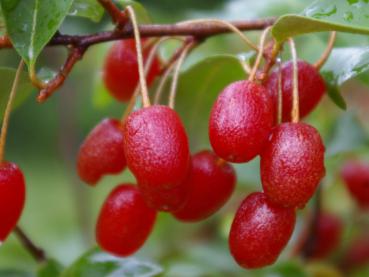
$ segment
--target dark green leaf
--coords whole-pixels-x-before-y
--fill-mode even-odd
[[[4,270],[0,270],[0,277],[36,277],[31,273],[19,270],[13,269],[2,269]]]
[[[73,16],[84,17],[88,18],[93,21],[95,22],[99,22],[104,14],[104,10],[97,0],[74,0],[71,8],[69,12],[69,15]]]
[[[55,260],[51,259],[45,262],[40,264],[37,271],[37,277],[55,277],[60,276],[61,273],[63,268],[60,263]]]
[[[369,34],[369,1],[365,0],[320,0],[315,2],[305,9],[301,15],[287,15],[283,16],[277,21],[272,30],[273,35],[277,41],[283,41],[287,38],[306,33],[329,31],[338,31],[363,34]]]
[[[66,271],[62,273],[61,277],[103,277],[108,276],[113,277],[128,276],[132,277],[147,276],[147,277],[156,276],[162,272],[162,268],[153,263],[139,260],[133,257],[127,258],[119,258],[112,256],[97,249],[93,249],[80,258],[70,267]]]
[[[308,275],[305,271],[301,263],[299,263],[295,261],[285,261],[287,262],[277,263],[273,268],[273,276],[278,277],[293,277],[297,276],[302,277],[307,277]]]
[[[1,4],[6,24],[7,32],[16,50],[23,58],[30,68],[34,68],[35,62],[41,51],[59,28],[66,15],[67,15],[73,0],[29,0],[25,1],[13,0],[1,0]]]
[[[335,103],[340,107],[344,109],[346,108],[345,102],[338,89],[344,82],[357,76],[369,70],[369,47],[348,47],[346,48],[335,48],[332,52],[327,62],[322,69],[322,74],[325,80],[328,87],[328,94]]]
[[[0,119],[2,119],[3,115],[8,99],[16,73],[16,69],[0,67],[0,74],[1,78],[0,87]],[[32,85],[29,80],[27,72],[23,72],[20,78],[17,93],[16,91],[16,96],[13,103],[13,109],[19,107],[29,96],[34,89]]]
[[[340,153],[354,151],[363,147],[368,146],[369,140],[368,134],[367,134],[354,114],[350,112],[345,112],[342,116],[338,118],[334,125],[333,131],[330,139],[327,145],[326,156],[333,156]]]

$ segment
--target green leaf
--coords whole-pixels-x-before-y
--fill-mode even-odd
[[[26,62],[30,69],[33,69],[37,58],[45,46],[59,28],[66,15],[67,15],[73,0],[28,0],[24,1],[14,0],[1,0],[1,5],[5,20],[7,32],[16,50]]]
[[[133,257],[127,258],[118,258],[103,252],[96,248],[95,248],[84,255],[80,258],[70,267],[62,273],[61,277],[89,277],[120,276],[127,276],[134,277],[145,276],[147,277],[156,276],[162,272],[162,268],[153,263],[139,260]]]
[[[281,42],[290,37],[307,33],[327,31],[337,31],[362,34],[369,34],[369,1],[365,0],[320,0],[313,3],[303,11],[302,15],[296,15],[292,14],[283,16],[277,21],[272,29],[272,33],[277,41]]]
[[[340,117],[336,121],[334,125],[330,140],[329,140],[327,145],[326,156],[329,157],[336,155],[340,153],[349,152],[357,150],[361,148],[369,145],[369,138],[367,133],[354,114],[350,112],[346,112]]]
[[[238,57],[230,55],[217,55],[205,59],[192,66],[180,75],[176,99],[176,109],[180,115],[188,132],[192,149],[196,151],[205,147],[209,147],[208,132],[208,122],[211,108],[218,95],[223,89],[227,85],[237,80],[245,79],[246,75],[242,67]]]
[[[0,277],[36,277],[31,273],[19,270],[13,269],[4,269],[0,270]]]
[[[328,94],[335,103],[340,107],[344,109],[346,108],[346,104],[338,89],[342,84],[348,80],[353,78],[369,70],[369,47],[349,47],[345,48],[334,48],[327,62],[322,69],[322,74],[326,82],[328,89]]]
[[[60,263],[53,259],[50,259],[45,262],[40,264],[37,270],[37,277],[55,277],[60,276],[61,273],[63,268]]]
[[[109,93],[103,82],[101,74],[97,74],[99,75],[95,78],[95,83],[92,96],[92,100],[93,106],[97,108],[102,110],[107,107],[112,103],[114,103],[114,99]]]
[[[12,68],[0,67],[0,74],[1,78],[0,87],[0,120],[2,119],[7,103],[8,99],[16,73],[16,70]],[[34,88],[29,80],[27,72],[22,72],[19,82],[18,87],[15,98],[13,104],[13,110],[21,105],[29,96],[34,89]]]
[[[104,14],[104,10],[97,0],[74,0],[71,8],[68,15],[72,16],[85,17],[95,22],[99,22]]]
[[[137,19],[139,22],[140,23],[151,23],[152,21],[147,11],[144,7],[144,6],[137,2],[132,0],[116,0],[123,9],[128,6],[132,6],[136,14]]]

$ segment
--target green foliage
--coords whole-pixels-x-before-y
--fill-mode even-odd
[[[97,0],[74,0],[68,15],[72,16],[85,17],[95,22],[99,22],[104,14],[104,10]]]
[[[1,78],[0,87],[0,119],[2,119],[7,103],[10,92],[12,87],[16,72],[16,70],[11,68],[0,67],[0,74]],[[13,103],[13,109],[18,107],[29,97],[31,93],[34,89],[32,85],[29,80],[27,73],[23,72],[20,77],[17,93]]]
[[[118,4],[123,8],[127,7],[128,6],[132,6],[136,14],[137,18],[137,20],[141,23],[150,23],[151,21],[151,19],[146,9],[139,3],[135,1],[131,0],[117,0]]]
[[[337,31],[364,34],[369,34],[369,1],[353,0],[321,0],[316,1],[304,10],[301,15],[286,15],[281,17],[274,26],[272,30],[273,35],[277,41],[283,41],[290,37],[307,33],[327,31]]]
[[[54,277],[59,276],[62,271],[63,267],[57,261],[53,259],[50,259],[45,262],[40,264],[37,271],[37,277]]]
[[[62,273],[61,277],[91,277],[114,276],[129,276],[133,277],[146,276],[148,277],[155,276],[163,271],[158,265],[148,262],[141,261],[135,258],[117,258],[112,256],[97,249],[93,249],[77,260],[72,266]]]
[[[30,68],[34,68],[37,58],[45,46],[59,28],[65,17],[68,13],[73,0],[29,0],[25,1],[11,0],[1,0],[1,5],[5,20],[7,32],[16,50],[22,57]]]
[[[33,274],[23,271],[12,269],[8,269],[10,270],[0,270],[0,277],[36,277]]]

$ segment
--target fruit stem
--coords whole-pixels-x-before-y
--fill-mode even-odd
[[[163,37],[155,42],[152,46],[148,55],[145,65],[144,70],[145,78],[146,78],[154,60],[156,54],[161,43],[169,39],[169,37]],[[140,87],[139,83],[136,87],[127,107],[125,110],[121,119],[122,124],[123,123],[134,107],[136,102],[137,97],[140,91]]]
[[[293,67],[293,89],[292,96],[293,100],[291,114],[291,118],[293,123],[295,123],[299,122],[299,99],[298,78],[298,66],[296,48],[293,38],[289,38],[289,41],[292,59]]]
[[[263,56],[264,48],[266,37],[271,27],[267,27],[262,33],[261,38],[260,36],[259,49],[258,54],[254,65],[248,79],[249,81],[253,81],[255,78],[256,73],[259,66],[262,58]]]
[[[24,64],[23,60],[21,60],[18,66],[14,80],[12,86],[9,96],[7,104],[5,110],[2,125],[0,137],[0,162],[3,162],[4,158],[5,147],[9,120],[12,108],[13,101],[15,97],[18,86],[19,81],[21,72],[22,72]]]
[[[137,58],[139,74],[139,81],[141,89],[141,92],[143,104],[144,107],[149,107],[150,105],[150,100],[148,94],[148,90],[144,71],[143,60],[142,48],[140,34],[136,17],[134,10],[131,6],[127,6],[126,9],[130,18],[134,32],[135,44],[136,46]]]
[[[278,98],[277,104],[278,102],[277,111],[277,122],[279,125],[282,121],[283,104],[282,85],[282,70],[281,63],[281,59],[280,56],[277,60],[278,68],[278,90],[277,94]]]
[[[195,42],[191,42],[185,47],[177,61],[176,66],[173,73],[173,77],[170,91],[169,96],[169,102],[168,104],[170,108],[174,109],[175,104],[175,100],[177,88],[178,80],[180,69],[189,51],[194,47],[196,43]]]
[[[318,70],[323,66],[329,57],[330,54],[333,48],[336,38],[336,33],[335,31],[330,33],[330,36],[327,47],[326,48],[322,55],[317,61],[314,65],[314,67]]]
[[[231,23],[227,21],[218,19],[197,19],[193,20],[189,20],[180,22],[175,25],[179,25],[197,24],[201,23],[206,24],[216,24],[224,26],[239,36],[248,46],[256,51],[259,51],[259,48],[243,33],[235,26]]]
[[[168,80],[170,74],[174,67],[175,67],[176,63],[173,63],[169,65],[164,72],[163,75],[160,80],[157,88],[155,93],[154,102],[155,104],[159,104],[162,93],[167,80]]]
[[[13,232],[18,238],[22,244],[34,258],[37,262],[41,263],[47,260],[45,253],[42,248],[37,247],[25,233],[19,226],[16,226]]]

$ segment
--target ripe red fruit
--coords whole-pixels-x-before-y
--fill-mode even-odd
[[[312,242],[308,242],[309,251],[308,256],[311,258],[322,259],[328,256],[339,245],[342,233],[343,225],[340,219],[334,215],[326,213],[322,213],[318,217],[314,232],[314,238]]]
[[[317,70],[310,64],[304,61],[300,60],[298,62],[298,79],[299,101],[299,105],[300,117],[303,117],[307,115],[314,109],[321,99],[326,90],[325,84],[324,80]],[[292,61],[282,64],[282,111],[282,121],[291,121],[292,98],[293,84],[293,65]],[[277,107],[278,99],[278,70],[271,73],[267,81],[266,86],[269,90],[273,99],[274,106]]]
[[[0,243],[4,241],[16,225],[21,215],[24,206],[25,200],[25,183],[23,174],[16,164],[7,162],[2,162],[0,165]]]
[[[245,268],[257,268],[266,266],[274,263],[288,242],[292,234],[295,224],[296,218],[294,209],[280,207],[269,201],[264,193],[257,192],[251,194],[243,201],[238,209],[231,227],[229,238],[229,245],[231,253],[239,265]]]
[[[261,178],[264,191],[267,196],[275,203],[285,207],[303,207],[306,203],[313,195],[320,181],[325,176],[324,157],[324,146],[321,138],[317,130],[308,124],[302,123],[284,123],[274,128],[264,150],[261,155]]]
[[[126,167],[126,163],[123,146],[123,130],[120,121],[113,119],[104,119],[93,129],[82,144],[79,151],[77,159],[77,167],[80,178],[87,183],[91,185],[95,185],[104,174],[116,174],[122,171]]]
[[[176,112],[168,107],[159,105],[156,105],[138,110],[129,115],[124,124],[124,149],[127,161],[127,165],[135,176],[141,189],[156,190],[164,190],[176,187],[184,180],[187,175],[190,163],[190,155],[187,135],[179,117]]]
[[[363,235],[359,237],[354,239],[349,246],[342,260],[342,265],[345,270],[349,270],[353,268],[358,267],[365,265],[369,263],[369,238],[367,235]]]
[[[156,211],[150,208],[146,205],[142,196],[138,189],[134,186],[129,184],[123,184],[116,187],[108,196],[103,205],[99,215],[96,227],[96,239],[99,245],[105,250],[117,256],[127,256],[132,254],[138,250],[144,243],[150,234],[156,219]]]
[[[114,43],[107,55],[103,71],[103,77],[105,84],[111,95],[119,101],[126,101],[130,99],[139,80],[138,67],[135,43],[134,39],[126,39]],[[151,84],[160,71],[160,62],[157,56],[153,61],[152,66],[151,66],[146,79],[149,85]],[[150,50],[151,49],[146,48],[143,52],[144,58],[144,62],[148,55]]]
[[[177,219],[190,222],[203,220],[212,215],[222,207],[230,197],[234,189],[236,181],[236,175],[232,165],[224,161],[221,161],[212,151],[202,151],[192,156],[192,166],[189,177],[185,183],[188,187],[189,193],[189,198],[186,204],[178,211],[173,214]]]
[[[358,203],[362,208],[369,208],[369,164],[362,161],[349,160],[345,163],[341,169],[341,175],[349,191],[352,196]]]
[[[267,138],[274,121],[274,115],[273,104],[268,91],[262,86],[249,81],[239,81],[233,83],[226,87],[218,97],[211,111],[209,125],[209,135],[211,144],[216,154],[227,161],[239,163],[249,161],[259,154]]]

